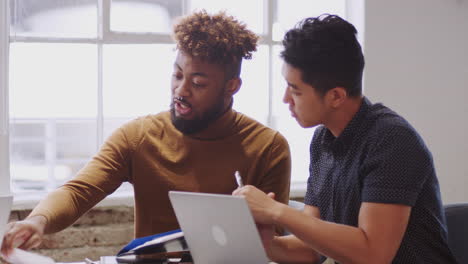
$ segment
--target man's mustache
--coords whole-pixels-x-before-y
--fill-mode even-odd
[[[180,103],[185,105],[191,107],[191,105],[184,97],[176,96],[175,98],[174,96],[173,102],[176,103]]]

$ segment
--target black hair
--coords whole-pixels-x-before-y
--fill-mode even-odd
[[[287,32],[282,42],[284,49],[280,55],[286,63],[300,70],[302,74],[302,80],[306,83],[314,87],[321,96],[325,95],[327,91],[336,87],[342,87],[346,89],[348,96],[353,97],[362,95],[362,78],[364,66],[364,58],[361,47],[356,37],[357,31],[354,26],[337,15],[324,14],[320,16],[307,18],[298,23],[295,27]]]

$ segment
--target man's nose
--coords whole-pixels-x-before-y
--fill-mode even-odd
[[[191,94],[190,86],[188,82],[186,81],[181,81],[177,83],[175,89],[175,94],[177,94],[179,96],[185,97],[189,97]]]
[[[287,104],[289,103],[291,98],[289,93],[288,88],[286,88],[283,96],[283,102]]]

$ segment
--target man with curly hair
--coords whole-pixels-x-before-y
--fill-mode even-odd
[[[282,263],[318,263],[326,257],[341,263],[456,263],[447,243],[447,228],[437,179],[431,154],[415,129],[402,117],[380,103],[372,104],[362,93],[362,77],[364,66],[364,59],[361,47],[356,38],[357,31],[353,25],[335,15],[325,15],[305,19],[294,28],[287,32],[283,40],[284,49],[281,54],[284,61],[283,72],[287,85],[283,101],[289,105],[292,115],[302,127],[320,126],[315,131],[310,148],[310,172],[303,210],[299,211],[277,202],[263,192],[252,186],[237,189],[233,194],[245,196],[257,222],[266,225],[281,225],[294,235],[286,236],[274,236],[269,228],[262,229],[264,244],[270,259]]]
[[[133,120],[115,131],[106,141],[96,156],[70,181],[47,196],[25,220],[10,224],[3,243],[2,252],[7,255],[15,245],[26,250],[39,245],[44,234],[60,231],[73,223],[82,215],[126,181],[133,184],[135,201],[135,237],[141,237],[179,228],[168,197],[168,191],[173,190],[229,194],[237,187],[234,175],[238,170],[244,183],[256,186],[263,191],[276,193],[278,201],[285,203],[289,198],[290,166],[290,154],[287,142],[281,134],[232,109],[233,96],[241,86],[240,76],[242,59],[250,59],[257,46],[258,37],[234,18],[223,13],[211,15],[202,10],[182,19],[174,26],[174,35],[177,45],[177,52],[172,79],[170,111]]]

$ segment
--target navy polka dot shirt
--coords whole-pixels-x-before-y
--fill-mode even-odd
[[[319,208],[322,219],[332,222],[354,226],[358,225],[359,210],[362,202],[401,204],[411,206],[412,210],[407,229],[393,263],[457,263],[448,247],[447,231],[438,182],[435,173],[432,157],[422,139],[410,124],[396,113],[381,104],[371,104],[368,99],[364,98],[360,109],[340,135],[336,139],[324,125],[317,128],[311,143],[310,151],[311,159],[307,193],[305,199],[305,203]]]

